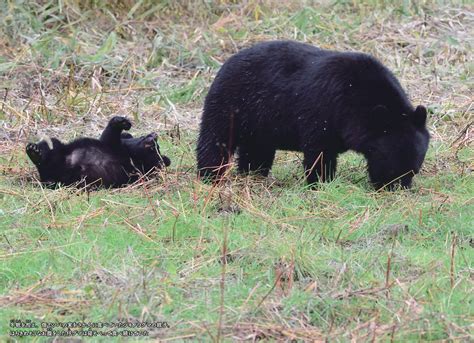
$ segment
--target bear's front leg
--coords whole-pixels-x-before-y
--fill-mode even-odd
[[[305,151],[303,165],[304,163],[305,174],[308,184],[314,184],[321,181],[326,182],[333,180],[335,176],[337,164],[337,155],[322,151],[316,152],[311,152]]]

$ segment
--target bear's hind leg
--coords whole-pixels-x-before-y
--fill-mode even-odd
[[[235,148],[229,146],[223,138],[220,139],[211,132],[205,132],[207,131],[202,129],[198,140],[197,151],[197,165],[199,177],[206,181],[218,181],[224,174],[228,167],[229,160],[234,153]]]
[[[308,184],[313,184],[319,181],[326,182],[333,180],[335,176],[337,165],[337,155],[325,152],[313,153],[304,152],[304,165],[305,173]]]
[[[274,147],[260,146],[256,144],[252,145],[243,145],[239,146],[238,169],[240,173],[246,174],[254,172],[262,176],[268,176],[270,170],[272,166],[276,151]]]
[[[26,152],[31,161],[37,166],[39,166],[41,163],[43,159],[40,148],[39,148],[37,144],[33,143],[28,143],[26,147]]]

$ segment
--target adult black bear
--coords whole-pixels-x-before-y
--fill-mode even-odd
[[[138,179],[137,169],[133,165],[143,166],[152,164],[157,153],[150,151],[150,140],[157,137],[153,134],[138,138],[122,138],[122,130],[130,130],[131,124],[127,118],[115,116],[111,119],[99,139],[87,138],[80,138],[70,143],[66,144],[54,138],[42,140],[38,143],[29,143],[26,148],[26,152],[39,171],[41,182],[51,186],[61,184],[66,186],[75,184],[82,187],[119,187],[132,182]],[[166,156],[154,165],[160,169],[165,163]],[[150,171],[143,169],[137,168],[141,171]]]
[[[413,175],[419,172],[428,146],[429,134],[425,126],[427,113],[423,105],[414,109],[395,76],[374,57],[361,53],[328,51],[306,44],[290,41],[275,41],[261,43],[241,51],[227,60],[218,73],[206,97],[197,148],[197,157],[199,176],[218,180],[236,149],[238,153],[238,168],[240,172],[257,172],[264,176],[268,175],[277,149],[302,151],[304,155],[304,166],[308,183],[333,179],[336,169],[336,159],[339,154],[350,149],[363,154],[367,160],[370,179],[376,188],[386,185],[391,189],[396,182],[410,188]]]

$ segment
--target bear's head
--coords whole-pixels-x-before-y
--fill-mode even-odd
[[[155,168],[159,169],[170,166],[171,162],[167,156],[161,154],[159,145],[157,141],[157,133],[151,133],[151,134],[132,140],[123,140],[129,152],[133,162],[135,165],[141,172],[146,173]]]
[[[364,154],[367,160],[368,166],[368,171],[371,182],[377,190],[383,187],[392,190],[399,184],[404,188],[410,188],[412,184],[412,179],[420,170],[426,154],[430,137],[426,127],[426,123],[427,113],[426,108],[420,105],[415,110],[407,111],[409,113],[392,113],[386,106],[378,105],[373,110],[370,116],[370,120],[371,134],[364,147]]]

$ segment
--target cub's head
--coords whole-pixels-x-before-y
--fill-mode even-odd
[[[122,142],[126,147],[134,164],[142,173],[146,173],[155,168],[160,169],[171,164],[170,159],[166,156],[161,154],[159,145],[157,141],[157,133],[151,133],[151,134],[137,138],[130,137],[126,138],[122,134]]]
[[[400,185],[404,188],[410,188],[412,184],[412,179],[420,170],[428,148],[429,140],[429,134],[426,127],[427,110],[421,105],[414,110],[408,111],[403,111],[409,113],[392,113],[386,106],[378,105],[372,111],[369,125],[371,134],[364,145],[364,154],[368,163],[368,171],[371,182],[376,189],[384,187],[391,190],[395,188],[396,185]]]

